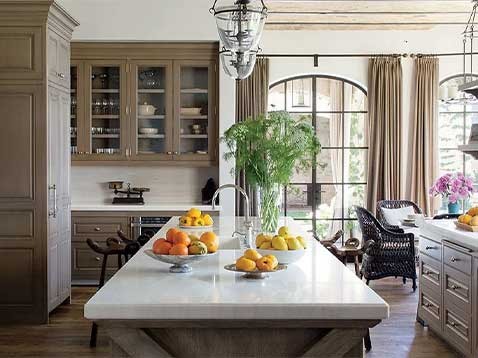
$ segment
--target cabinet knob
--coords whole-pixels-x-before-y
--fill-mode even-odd
[[[176,151],[175,150],[174,154],[177,155],[180,153]]]
[[[462,288],[459,286],[455,285],[451,285],[451,287],[449,287],[453,290],[456,290]]]
[[[97,227],[96,227],[93,229],[97,232],[101,231],[101,228]]]
[[[456,327],[458,324],[455,322],[450,322],[450,324],[452,327]]]
[[[63,79],[65,78],[65,74],[63,73],[57,73],[58,77],[59,77]]]
[[[174,153],[172,151],[168,151],[167,153],[168,155],[172,155]]]
[[[460,261],[460,259],[453,257],[452,256],[450,260],[452,261],[450,262],[455,262]]]
[[[428,308],[429,307],[431,307],[431,304],[429,303],[424,303],[424,306]]]
[[[101,260],[100,257],[95,257],[96,262],[97,261],[100,261]]]
[[[423,274],[427,275],[430,275],[431,273],[431,272],[427,270],[423,272],[425,273]]]

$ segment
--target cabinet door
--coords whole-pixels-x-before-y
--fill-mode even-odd
[[[54,31],[50,30],[48,32],[48,71],[49,80],[57,84],[66,88],[69,88],[70,76],[70,70],[69,66],[70,60],[70,47],[69,42],[64,39]]]
[[[71,98],[70,123],[70,149],[72,160],[77,160],[86,155],[89,149],[89,137],[90,129],[85,114],[85,67],[83,62],[72,62],[70,73],[71,74],[70,87]]]
[[[85,81],[86,85],[85,108],[85,116],[89,134],[87,140],[87,160],[125,160],[128,154],[126,150],[128,141],[126,111],[126,63],[121,61],[115,62],[93,61],[89,61],[85,63]]]
[[[202,161],[210,161],[215,159],[215,155],[217,142],[216,121],[216,105],[215,101],[216,95],[216,63],[212,61],[176,61],[174,64],[175,90],[175,112],[173,152],[175,160]]]
[[[156,61],[154,62],[133,62],[130,66],[130,102],[129,107],[131,108],[130,119],[130,146],[129,150],[133,160],[170,160],[173,158],[172,153],[173,115],[172,104],[173,85],[172,76],[172,61]]]
[[[50,86],[48,92],[49,103],[48,124],[48,186],[49,190],[48,201],[49,218],[48,223],[48,242],[49,310],[50,312],[70,295],[70,240],[71,236],[70,219],[69,170],[70,166],[69,157],[69,141],[68,130],[69,126],[70,100],[69,93]]]

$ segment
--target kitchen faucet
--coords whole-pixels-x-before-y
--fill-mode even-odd
[[[234,189],[240,192],[244,196],[245,202],[245,214],[244,225],[247,231],[245,235],[246,237],[248,247],[253,248],[253,223],[250,217],[250,201],[248,196],[245,190],[241,187],[237,185],[231,184],[226,184],[219,187],[215,192],[212,199],[212,210],[215,210],[216,206],[216,199],[218,195],[222,190],[230,188]]]

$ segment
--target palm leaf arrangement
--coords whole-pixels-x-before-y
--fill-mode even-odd
[[[281,187],[289,184],[294,171],[305,170],[315,164],[316,157],[320,150],[320,144],[315,134],[313,127],[304,121],[295,121],[288,112],[279,111],[263,115],[235,124],[225,131],[222,141],[226,144],[227,150],[224,155],[225,160],[235,160],[233,175],[244,169],[248,183],[255,187],[260,189],[261,213],[263,231],[274,232],[277,226],[279,211],[277,204]]]

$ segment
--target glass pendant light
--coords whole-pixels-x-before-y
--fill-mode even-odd
[[[222,43],[226,50],[244,53],[252,49],[257,48],[261,37],[267,15],[267,8],[262,0],[235,0],[232,4],[215,7],[218,0],[215,1],[210,11],[215,17],[219,35]]]
[[[245,52],[236,52],[228,50],[224,48],[220,53],[220,56],[223,68],[227,75],[237,80],[241,80],[248,77],[253,71],[256,60],[257,54],[259,50],[252,50]]]

